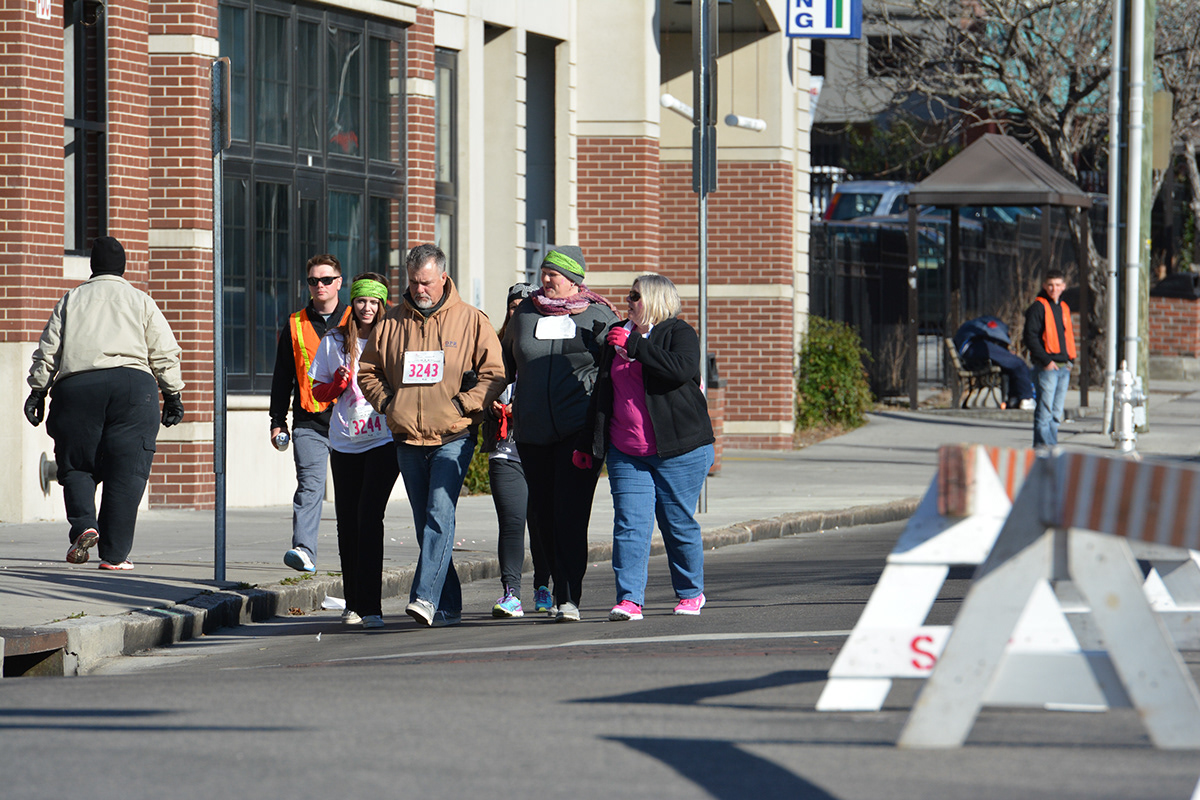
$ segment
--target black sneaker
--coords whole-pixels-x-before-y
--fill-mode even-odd
[[[99,536],[97,531],[93,528],[89,528],[80,534],[72,544],[66,555],[66,562],[74,564],[81,564],[89,561],[89,554],[87,551],[98,543]]]

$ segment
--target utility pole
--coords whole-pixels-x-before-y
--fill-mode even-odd
[[[213,409],[214,439],[213,466],[215,490],[214,513],[214,581],[221,582],[225,581],[226,565],[226,391],[223,328],[224,285],[223,280],[223,152],[231,143],[231,69],[229,57],[222,57],[212,62],[210,110],[211,116],[212,183],[213,201],[213,356]]]
[[[1124,253],[1109,252],[1110,260],[1125,256],[1123,293],[1125,318],[1122,360],[1113,383],[1115,423],[1112,428],[1116,448],[1127,452],[1135,449],[1137,431],[1146,429],[1146,392],[1148,385],[1149,238],[1151,207],[1153,120],[1152,105],[1146,102],[1147,76],[1153,76],[1155,13],[1155,0],[1130,0],[1128,8],[1129,20],[1129,77],[1126,232]],[[1110,203],[1116,198],[1115,187],[1110,187]],[[1116,296],[1110,296],[1110,302],[1116,302]]]
[[[694,130],[693,135],[693,190],[698,196],[698,291],[698,315],[701,377],[707,391],[708,386],[707,287],[708,257],[707,243],[708,225],[707,194],[716,189],[716,61],[717,0],[692,0]],[[699,502],[699,512],[707,512],[707,480]]]
[[[1142,81],[1141,160],[1134,173],[1131,164],[1131,180],[1135,175],[1141,182],[1140,228],[1137,317],[1138,321],[1136,350],[1138,368],[1135,374],[1141,379],[1144,397],[1149,387],[1149,299],[1150,277],[1150,238],[1152,211],[1154,115],[1153,110],[1153,86],[1155,43],[1156,0],[1134,0],[1134,13],[1140,10],[1142,17],[1142,39],[1136,51],[1142,58],[1140,66]],[[1144,412],[1138,430],[1143,431],[1147,428]]]

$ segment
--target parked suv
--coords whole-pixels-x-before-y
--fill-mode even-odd
[[[822,218],[827,221],[841,221],[866,216],[897,214],[907,211],[907,196],[915,184],[906,182],[892,181],[851,181],[837,185]]]

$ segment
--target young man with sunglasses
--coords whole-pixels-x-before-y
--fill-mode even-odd
[[[293,500],[293,523],[292,546],[284,555],[284,564],[298,571],[312,573],[316,572],[317,538],[324,496],[330,446],[328,438],[332,404],[316,401],[308,373],[319,343],[326,331],[342,324],[351,309],[338,298],[342,280],[339,260],[331,254],[314,255],[307,263],[307,285],[311,300],[305,308],[289,316],[279,336],[270,399],[271,440],[273,445],[278,434],[288,432],[287,417],[289,404],[292,410],[291,439],[297,477],[297,488]]]

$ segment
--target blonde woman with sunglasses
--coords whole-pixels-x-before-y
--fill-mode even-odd
[[[601,459],[606,459],[614,508],[613,568],[615,573],[617,602],[608,615],[611,621],[642,620],[652,533],[656,519],[664,540],[672,584],[678,600],[673,614],[698,616],[706,601],[703,589],[703,542],[694,514],[703,482],[714,461],[714,436],[701,386],[699,337],[694,329],[679,317],[681,305],[677,289],[668,278],[650,272],[635,280],[627,297],[628,319],[608,329],[588,419],[572,461],[579,469],[589,469]]]

